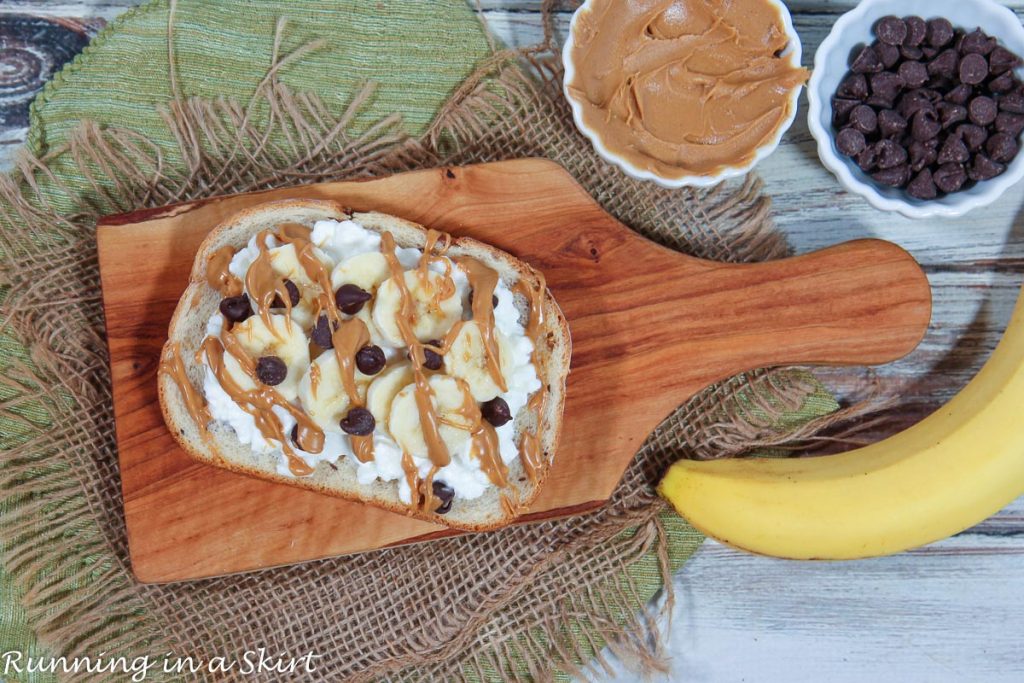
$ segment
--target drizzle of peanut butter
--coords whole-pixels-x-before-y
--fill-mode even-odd
[[[488,477],[492,484],[498,487],[505,487],[508,483],[508,469],[501,457],[498,437],[494,427],[490,423],[483,419],[480,408],[473,398],[465,381],[460,378],[455,378],[463,393],[463,401],[457,412],[466,421],[455,426],[462,429],[468,429],[471,434],[471,444],[470,455],[478,459],[481,469]]]
[[[208,424],[212,418],[205,403],[189,380],[181,356],[179,342],[169,342],[164,351],[159,362],[158,375],[165,375],[171,378],[180,392],[187,411],[199,429],[201,433],[205,432]]]
[[[311,363],[309,372],[310,376],[310,390],[311,394],[315,399],[318,389],[321,379],[321,370],[319,365],[315,363]]]
[[[269,230],[264,230],[257,235],[256,241],[260,253],[251,264],[245,276],[245,288],[258,307],[261,319],[274,336],[280,338],[280,334],[272,323],[270,310],[275,297],[279,297],[286,307],[286,324],[291,325],[291,298],[281,276],[273,270],[269,250],[266,244],[267,237],[271,234]]]
[[[413,499],[413,506],[419,505],[422,509],[428,512],[434,512],[439,506],[440,502],[433,492],[433,480],[439,468],[435,465],[432,466],[427,475],[419,485],[419,502]]]
[[[385,231],[381,235],[381,251],[387,261],[393,279],[399,290],[401,305],[395,320],[404,343],[410,350],[414,380],[414,393],[421,426],[428,452],[428,457],[435,466],[444,467],[450,463],[450,453],[440,434],[438,414],[433,404],[433,392],[428,383],[428,378],[424,370],[424,355],[423,346],[416,337],[413,328],[415,321],[415,311],[411,294],[405,282],[404,271],[395,253],[395,242],[390,232]],[[421,260],[429,257],[426,249]],[[403,457],[403,468],[407,459]],[[410,486],[413,491],[418,487]],[[409,472],[407,468],[406,473],[408,478]],[[412,463],[411,457],[407,460]]]
[[[231,399],[254,418],[255,424],[264,438],[276,440],[280,443],[291,472],[297,476],[309,476],[314,470],[294,450],[284,432],[280,418],[271,410],[275,406],[283,407],[295,418],[298,426],[297,439],[304,451],[316,453],[323,449],[324,435],[317,425],[303,412],[285,400],[272,388],[257,382],[257,389],[245,390],[237,384],[227,371],[224,361],[225,348],[220,339],[213,337],[206,337],[202,345],[208,364],[221,386]]]
[[[359,350],[370,343],[369,329],[361,319],[353,318],[339,322],[339,326],[332,334],[334,353],[337,359],[343,385],[349,400],[350,407],[361,407],[363,402],[359,394],[355,379],[356,364],[355,357]],[[369,462],[373,457],[372,435],[350,435],[354,453],[361,462]]]
[[[581,108],[582,119],[609,151],[663,178],[677,178],[689,175],[713,175],[727,167],[743,166],[752,160],[757,149],[771,138],[792,112],[791,93],[808,79],[808,70],[792,65],[789,56],[779,56],[789,42],[779,10],[765,0],[736,0],[726,3],[703,0],[593,0],[590,8],[577,16],[571,52],[576,71],[567,89]]]
[[[501,368],[498,343],[495,334],[494,310],[492,302],[492,297],[498,281],[498,273],[472,257],[461,257],[456,259],[456,263],[466,274],[473,292],[472,315],[480,330],[485,352],[485,358],[489,374],[502,393],[507,391],[507,383],[503,375]]]
[[[364,322],[355,318],[343,320],[334,299],[328,270],[316,255],[313,244],[310,240],[311,229],[298,223],[285,223],[278,227],[278,239],[294,246],[298,260],[308,278],[317,284],[321,290],[316,299],[316,319],[322,313],[326,314],[332,331],[332,340],[342,382],[349,400],[350,407],[362,407],[363,403],[359,395],[355,382],[355,354],[370,341],[369,332]],[[348,435],[355,455],[360,462],[369,462],[374,458],[373,435]],[[314,394],[319,380],[319,367],[311,364],[311,390]],[[312,375],[314,367],[318,374]]]
[[[428,273],[429,265],[434,262],[442,263],[444,270],[440,285],[435,291],[431,299],[431,307],[437,310],[440,306],[440,302],[455,293],[455,286],[451,276],[451,262],[443,257],[450,248],[452,239],[450,234],[429,229],[427,235],[423,252],[416,271],[422,286],[429,287]],[[436,246],[443,236],[444,242],[440,247]]]
[[[526,333],[533,343],[531,358],[540,378],[545,377],[543,359],[538,352],[541,341],[540,336],[544,322],[544,311],[543,306],[546,284],[544,276],[538,271],[536,285],[532,286],[523,277],[512,288],[527,299],[530,311],[526,329]],[[523,432],[520,444],[520,456],[524,470],[531,482],[536,484],[543,467],[543,455],[538,436],[542,423],[549,390],[547,386],[543,384],[527,402],[527,410],[534,413],[537,425],[535,433]]]
[[[226,244],[215,251],[207,257],[206,270],[206,279],[209,286],[219,292],[222,297],[230,297],[240,295],[243,289],[241,280],[229,271],[229,265],[236,252],[235,248]]]

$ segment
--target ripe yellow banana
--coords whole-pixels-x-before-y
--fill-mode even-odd
[[[705,462],[680,461],[671,466],[658,490],[695,528],[731,546],[761,554],[794,559],[847,559],[886,555],[939,540],[978,523],[1024,493],[1024,296],[1020,297],[1003,338],[982,370],[954,399],[917,425],[881,442],[838,455],[797,459],[742,459]]]

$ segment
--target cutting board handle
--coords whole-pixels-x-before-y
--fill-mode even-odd
[[[550,259],[550,268],[573,267],[577,276],[558,279],[573,284],[554,289],[555,298],[573,312],[574,363],[589,365],[605,361],[610,376],[605,381],[646,385],[652,413],[639,431],[644,434],[680,403],[711,383],[753,368],[794,364],[831,365],[878,364],[900,358],[917,346],[927,329],[931,312],[931,292],[925,273],[908,253],[892,243],[871,239],[858,240],[799,256],[756,264],[719,263],[693,258],[657,245],[624,227],[619,230],[604,228],[573,236]],[[592,316],[578,314],[584,307],[602,314]]]
[[[708,279],[715,281],[725,273],[734,286],[717,294],[728,300],[714,307],[723,311],[722,319],[731,318],[729,329],[738,333],[744,342],[733,347],[738,353],[734,367],[793,364],[838,365],[867,365],[893,361],[914,350],[926,332],[931,316],[931,293],[927,278],[915,260],[904,249],[885,241],[864,238],[800,256],[767,263],[728,266]]]

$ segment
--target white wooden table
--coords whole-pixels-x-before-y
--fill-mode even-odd
[[[989,520],[949,540],[915,551],[882,559],[840,563],[797,563],[749,556],[709,541],[675,578],[678,598],[669,635],[673,669],[665,681],[1024,681],[1024,497]],[[899,412],[890,431],[907,426],[932,411],[964,385],[985,361],[1005,326],[1024,277],[1024,194],[1019,184],[990,207],[972,212],[967,218],[915,222],[875,210],[858,197],[846,193],[820,164],[803,118],[804,109],[777,152],[757,168],[774,202],[774,217],[800,253],[858,237],[879,237],[896,242],[911,251],[928,273],[934,292],[933,324],[923,344],[906,359],[881,368],[829,371],[822,376],[843,395],[854,394],[872,383],[901,398]],[[86,32],[137,4],[139,0],[1,0],[0,11],[83,19]],[[512,45],[533,44],[540,36],[539,0],[482,0],[483,12],[493,32]],[[796,0],[788,2],[802,40],[807,65],[838,15],[856,3],[851,0]],[[25,135],[17,126],[0,129],[0,167],[6,163]],[[557,15],[563,34],[571,14],[567,7]],[[1024,14],[1024,0],[1006,2]],[[607,680],[631,680],[621,670],[614,676]]]

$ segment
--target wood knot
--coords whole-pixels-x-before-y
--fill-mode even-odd
[[[587,232],[580,232],[560,250],[567,256],[577,259],[590,261],[594,263],[599,263],[606,250],[606,239],[604,235]]]

